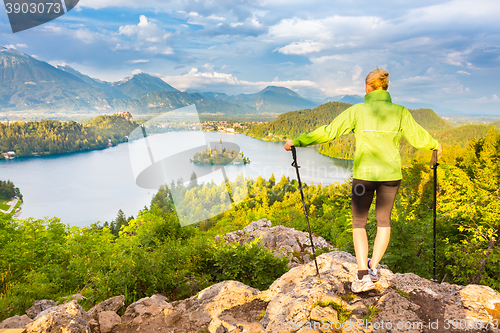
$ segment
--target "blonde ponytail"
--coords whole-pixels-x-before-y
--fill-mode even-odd
[[[387,90],[389,83],[389,73],[385,70],[381,68],[377,68],[369,73],[366,78],[365,83],[366,81],[366,85],[370,86],[374,89],[372,90],[382,89]]]

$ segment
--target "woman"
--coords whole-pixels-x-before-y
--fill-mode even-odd
[[[415,122],[409,111],[405,107],[392,103],[390,95],[387,91],[389,80],[389,73],[380,67],[369,73],[366,79],[366,89],[365,102],[350,107],[337,117],[328,125],[323,126],[308,134],[304,133],[297,138],[286,142],[285,148],[288,152],[292,146],[300,147],[327,142],[354,131],[356,139],[356,148],[354,159],[352,194],[353,238],[358,268],[356,278],[352,284],[352,291],[356,293],[376,288],[374,284],[378,279],[377,267],[387,248],[390,237],[390,216],[397,192],[402,179],[399,145],[401,136],[405,137],[411,145],[419,149],[441,151],[441,146],[428,132]],[[372,258],[368,260],[368,242],[365,228],[369,209],[376,192],[376,208],[377,232],[374,244]]]

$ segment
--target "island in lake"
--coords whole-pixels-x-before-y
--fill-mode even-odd
[[[250,160],[244,156],[243,152],[238,152],[234,150],[229,151],[228,149],[224,148],[220,139],[219,148],[215,147],[212,150],[210,147],[206,150],[196,153],[190,161],[195,163],[208,164],[214,165],[215,164],[231,164],[229,163],[238,164],[246,164],[250,163]]]

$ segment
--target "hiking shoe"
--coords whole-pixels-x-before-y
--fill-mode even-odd
[[[358,278],[358,273],[356,273],[356,278],[352,283],[351,288],[352,292],[357,293],[358,293],[370,290],[375,289],[375,286],[370,277],[369,274],[366,275],[361,279]]]
[[[370,277],[373,282],[377,282],[379,279],[378,275],[378,271],[377,268],[371,268],[371,259],[368,259],[368,272]],[[378,268],[378,265],[377,266]]]

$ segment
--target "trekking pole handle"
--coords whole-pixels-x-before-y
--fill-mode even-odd
[[[295,146],[291,146],[290,148],[291,148],[293,160],[292,165],[294,167],[299,168],[301,167],[297,165],[297,157],[296,150]]]
[[[438,163],[437,164],[438,154],[438,150],[433,150],[432,152],[432,156],[430,164],[431,169],[433,169],[437,167]]]

